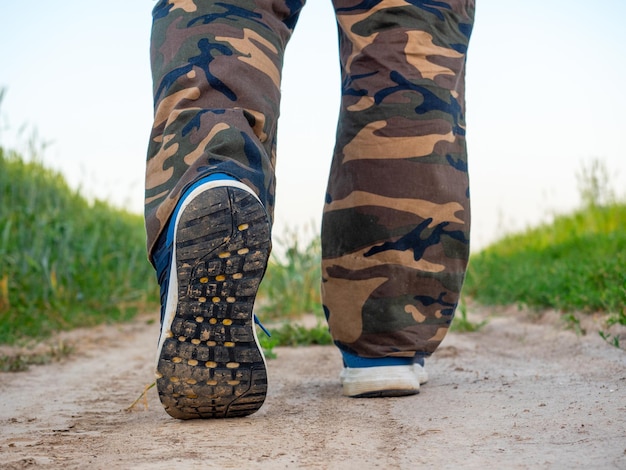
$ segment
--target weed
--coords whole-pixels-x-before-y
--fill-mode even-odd
[[[599,331],[599,335],[609,344],[617,348],[621,348],[620,337],[619,335],[613,335],[604,331]]]
[[[325,323],[319,320],[314,327],[308,327],[298,324],[284,322],[279,326],[273,329],[270,337],[265,334],[259,335],[259,341],[267,359],[272,359],[276,358],[275,347],[280,346],[294,347],[297,346],[322,345],[332,344],[332,338]]]
[[[279,340],[272,335],[271,337],[264,333],[259,336],[259,342],[263,351],[264,355],[266,359],[275,359],[277,356],[274,351],[274,347],[279,346]]]
[[[487,323],[486,319],[478,323],[470,321],[467,314],[467,308],[466,304],[462,298],[454,318],[454,319],[450,327],[450,331],[461,332],[476,332],[483,328]]]
[[[287,230],[284,236],[276,241],[277,248],[270,259],[265,277],[260,287],[258,296],[261,300],[260,314],[265,319],[293,317],[308,313],[321,311],[320,288],[321,271],[320,273],[321,253],[320,237],[316,235],[303,249],[297,231]]]
[[[606,321],[607,330],[616,325],[626,326],[626,307],[621,310],[621,311],[610,316],[608,318]],[[619,348],[621,347],[620,338],[620,334],[614,334],[610,332],[601,330],[599,333],[602,338],[610,344],[614,346]]]
[[[65,342],[60,341],[56,344],[50,345],[48,350],[42,353],[25,353],[21,352],[13,354],[6,354],[0,355],[0,372],[22,372],[28,370],[33,365],[43,365],[59,361],[68,356],[74,351],[73,347]]]
[[[574,312],[570,312],[562,315],[561,318],[566,324],[567,328],[572,330],[579,336],[586,335],[586,330],[582,327],[580,319]]]
[[[332,344],[332,339],[326,325],[320,321],[315,327],[310,328],[297,324],[285,323],[278,329],[272,333],[272,337],[277,341],[277,345],[284,346],[296,346],[323,345]]]
[[[582,207],[586,208],[610,205],[616,203],[616,197],[612,182],[611,173],[600,159],[594,158],[590,162],[582,164],[580,169],[576,176]]]

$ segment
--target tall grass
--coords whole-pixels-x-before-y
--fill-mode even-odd
[[[26,162],[18,153],[0,148],[0,343],[13,343],[25,337],[41,337],[57,330],[131,319],[138,310],[157,307],[158,293],[153,271],[145,256],[143,217],[113,208],[100,201],[91,203],[69,188],[62,176],[36,162]],[[581,178],[582,208],[571,214],[555,217],[552,223],[507,236],[471,258],[464,293],[485,304],[522,304],[537,308],[553,308],[566,312],[608,312],[610,323],[626,324],[626,205],[607,196],[606,172],[600,165]],[[289,231],[276,240],[277,245],[259,292],[260,315],[264,320],[289,319],[311,311],[321,317],[320,280],[320,238],[315,235],[309,243],[301,243],[298,231]],[[284,327],[271,345],[330,341],[326,326],[320,323],[312,330]]]
[[[626,204],[617,201],[608,180],[609,173],[600,162],[595,161],[579,174],[579,190],[581,197],[581,208],[570,214],[555,217],[553,222],[505,237],[471,258],[464,293],[485,304],[519,304],[539,309],[552,308],[566,313],[568,318],[574,318],[566,312],[588,313],[599,312],[608,314],[608,325],[618,324],[626,326]],[[600,332],[603,337],[618,346],[619,338]]]
[[[266,274],[259,290],[260,307],[259,312],[262,319],[272,319],[288,317],[296,317],[306,313],[317,313],[321,315],[322,310],[320,297],[321,261],[321,246],[319,236],[314,236],[311,241],[303,246],[297,230],[288,230],[283,236],[276,239],[276,247],[270,259]]]
[[[519,303],[538,308],[553,308],[566,311],[601,312],[623,312],[626,302],[626,205],[617,203],[606,207],[589,206],[572,214],[557,217],[552,223],[506,237],[471,258],[465,289],[465,293],[484,303],[497,304]]]
[[[100,201],[89,203],[78,193],[70,189],[61,175],[43,167],[39,162],[26,162],[16,152],[0,148],[0,343],[12,343],[26,336],[42,337],[56,330],[129,319],[149,302],[157,298],[154,275],[145,255],[143,222],[141,216],[115,209]]]

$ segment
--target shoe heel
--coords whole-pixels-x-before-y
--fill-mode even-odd
[[[254,413],[263,405],[267,392],[267,370],[264,356],[257,339],[253,313],[254,300],[265,270],[271,247],[269,219],[263,206],[258,199],[240,184],[215,187],[200,187],[192,192],[176,219],[170,280],[171,286],[167,300],[171,319],[164,322],[157,366],[157,387],[160,398],[167,412],[172,416],[179,419],[240,417]]]

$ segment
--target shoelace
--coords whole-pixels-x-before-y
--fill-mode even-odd
[[[258,318],[256,314],[253,315],[253,316],[255,324],[257,324],[268,337],[272,337],[270,333],[264,326]]]

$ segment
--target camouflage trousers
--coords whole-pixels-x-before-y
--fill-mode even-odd
[[[331,333],[339,349],[365,357],[430,355],[444,338],[454,314],[463,282],[469,251],[470,214],[465,129],[464,77],[466,54],[474,17],[474,0],[333,0],[339,32],[339,54],[342,77],[341,107],[322,223],[322,298]],[[274,205],[277,119],[279,115],[281,73],[284,52],[305,0],[161,0],[154,6],[151,54],[154,89],[154,121],[147,157],[145,214],[149,253],[167,224],[182,192],[199,178],[217,172],[228,174],[249,185],[257,193],[272,219]]]

